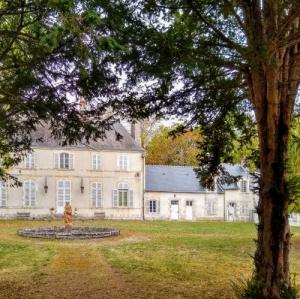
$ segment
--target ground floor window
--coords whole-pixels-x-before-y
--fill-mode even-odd
[[[7,188],[5,183],[4,182],[0,182],[0,207],[6,207],[7,203]]]
[[[113,207],[133,207],[133,191],[129,189],[129,187],[127,183],[119,183],[118,185],[118,189],[113,190]]]
[[[24,206],[27,207],[34,207],[36,204],[36,183],[33,181],[30,180],[28,181],[23,182],[23,190]]]
[[[215,199],[206,199],[206,214],[210,216],[217,215],[217,200]]]
[[[241,204],[240,213],[241,211],[241,216],[249,216],[250,213],[249,206],[248,202],[242,202]]]
[[[71,181],[67,180],[61,180],[57,182],[57,206],[63,208],[66,202],[71,202]]]
[[[148,213],[159,213],[160,211],[160,201],[158,200],[147,200],[146,204],[147,212]]]
[[[193,205],[193,201],[189,200],[186,201],[186,206],[192,206]]]
[[[98,182],[93,182],[91,185],[91,190],[92,206],[95,208],[101,207],[102,205],[102,183]]]

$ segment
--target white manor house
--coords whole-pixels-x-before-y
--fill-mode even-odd
[[[118,122],[106,135],[105,139],[87,144],[80,144],[62,147],[57,141],[53,139],[47,127],[41,127],[34,133],[37,141],[33,146],[33,152],[26,157],[22,163],[11,170],[11,174],[18,178],[22,183],[22,187],[10,187],[0,182],[0,218],[17,217],[21,215],[31,218],[38,218],[49,217],[52,212],[59,216],[63,213],[65,202],[70,202],[74,212],[78,217],[98,217],[112,219],[159,219],[182,220],[206,220],[249,221],[255,220],[255,212],[256,196],[251,190],[250,176],[246,169],[239,165],[223,165],[231,175],[239,177],[239,182],[232,184],[221,184],[217,177],[214,192],[203,188],[196,177],[193,167],[145,165],[145,152],[140,143],[140,127],[132,124],[129,130]],[[293,215],[295,221],[300,221],[299,215]]]

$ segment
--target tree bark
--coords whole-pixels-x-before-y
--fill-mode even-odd
[[[257,247],[255,257],[256,279],[264,298],[276,299],[281,297],[280,293],[283,288],[290,288],[289,261],[290,239],[291,238],[288,219],[288,209],[289,199],[285,164],[287,159],[289,130],[291,121],[292,105],[290,98],[289,87],[281,84],[282,74],[279,69],[270,67],[269,69],[262,69],[258,72],[253,72],[251,78],[252,96],[258,127],[260,147],[261,174],[260,179],[260,189],[258,211],[259,218]]]

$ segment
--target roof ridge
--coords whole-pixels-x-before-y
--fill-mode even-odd
[[[146,164],[146,166],[157,167],[168,167],[172,168],[170,167],[179,168],[194,168],[197,166],[193,166],[179,165],[170,165],[154,164]]]

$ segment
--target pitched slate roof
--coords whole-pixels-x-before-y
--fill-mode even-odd
[[[145,191],[162,192],[169,192],[173,193],[175,192],[198,193],[205,192],[205,188],[201,184],[198,179],[194,170],[194,167],[184,166],[176,166],[154,165],[146,165],[145,170]],[[222,164],[224,168],[230,175],[235,176],[244,176],[248,173],[240,165]],[[231,184],[222,184],[218,183],[218,192],[224,192],[224,190],[233,190],[238,189],[237,183]]]
[[[145,170],[145,177],[146,185],[145,190],[148,191],[174,192],[205,192],[205,190],[198,180],[192,167],[176,166],[146,165]]]
[[[230,173],[228,174],[234,177],[240,177],[247,176],[248,174],[248,173],[241,165],[235,164],[231,164],[223,163],[222,166],[225,172],[226,172]],[[221,192],[225,190],[238,190],[239,188],[236,182],[230,184],[224,183],[219,183],[218,181],[218,188],[219,188]]]
[[[138,145],[134,139],[124,127],[119,123],[113,125],[112,129],[106,132],[106,138],[95,141],[91,141],[87,144],[83,142],[69,146],[65,146],[64,148],[77,148],[81,149],[88,148],[94,150],[112,150],[135,151],[145,151],[142,147]],[[33,138],[34,138],[33,146],[40,147],[50,147],[52,148],[61,147],[59,140],[54,139],[51,135],[51,133],[47,125],[39,126],[34,134]],[[117,134],[120,134],[121,138],[117,138]]]

